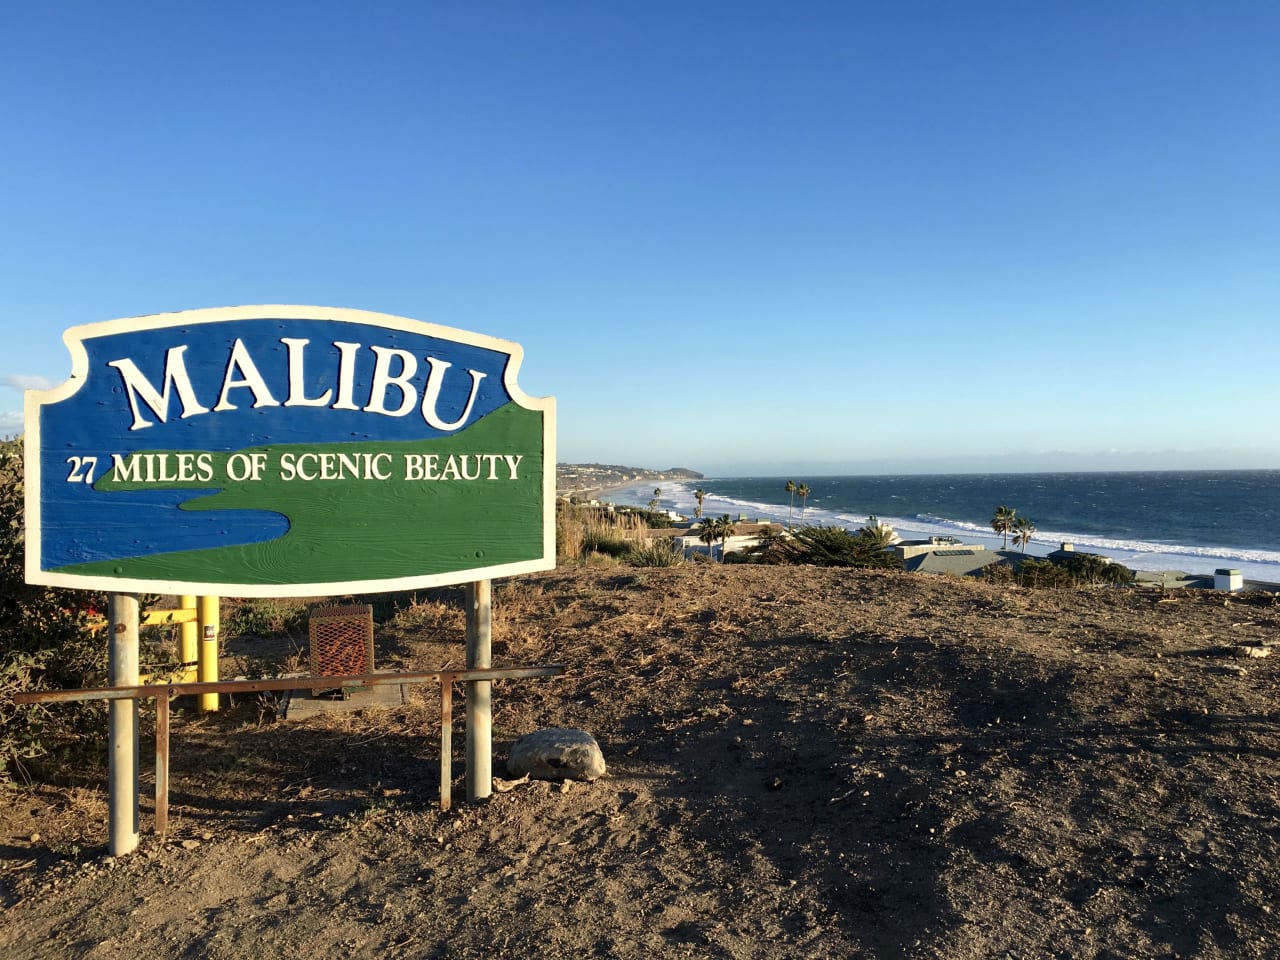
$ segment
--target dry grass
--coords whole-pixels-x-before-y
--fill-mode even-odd
[[[648,529],[642,518],[634,514],[612,513],[593,507],[572,506],[560,509],[557,514],[557,554],[562,561],[589,561],[593,554],[619,558],[630,552],[638,541],[643,539]]]

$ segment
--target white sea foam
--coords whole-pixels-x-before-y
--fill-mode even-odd
[[[1096,536],[1062,531],[1038,531],[1026,549],[1030,555],[1042,556],[1058,548],[1064,542],[1073,543],[1077,549],[1109,556],[1133,569],[1148,571],[1173,570],[1204,575],[1223,567],[1240,570],[1244,578],[1280,584],[1280,551],[1182,545]],[[986,526],[925,515],[902,517],[880,515],[879,520],[892,526],[904,539],[922,539],[932,536],[951,536],[992,549],[1003,548],[1003,539]],[[789,512],[787,506],[727,497],[717,497],[712,488],[704,500],[704,516],[740,515],[786,524]],[[826,510],[810,505],[802,511],[798,500],[790,512],[792,524],[818,524],[855,529],[864,525],[870,516],[854,512]],[[700,484],[667,482],[660,500],[663,509],[671,509],[692,516],[696,502],[693,492]],[[619,504],[645,506],[652,497],[653,485],[644,484],[615,491],[609,497]]]

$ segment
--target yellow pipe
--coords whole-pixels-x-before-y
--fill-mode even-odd
[[[182,609],[172,610],[152,609],[143,614],[141,618],[141,625],[146,626],[180,624],[187,622],[195,622],[199,616],[194,608],[189,610]]]
[[[219,596],[200,596],[198,600],[200,637],[198,664],[198,676],[200,682],[218,682],[218,672]],[[219,698],[217,693],[199,694],[199,712],[216,712],[219,707]]]
[[[199,631],[197,599],[196,595],[183,595],[180,599],[181,612],[188,617],[181,622],[180,631],[179,660],[184,665],[182,677],[183,682],[190,682],[197,679],[196,663],[198,656],[198,643]]]

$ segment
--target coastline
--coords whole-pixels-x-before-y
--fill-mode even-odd
[[[1043,557],[1059,548],[1062,542],[1077,542],[1077,550],[1109,557],[1133,570],[1149,573],[1184,574],[1193,578],[1212,577],[1218,568],[1240,570],[1248,588],[1280,591],[1280,564],[1255,562],[1232,557],[1210,557],[1177,552],[1177,548],[1138,550],[1087,544],[1072,540],[1071,536],[1043,531],[1034,538],[1025,551],[1028,556]],[[882,517],[903,539],[926,539],[941,532],[953,533],[963,542],[991,550],[1003,548],[1001,536],[971,530],[945,531],[903,518]],[[741,502],[714,496],[714,491],[705,499],[704,510],[705,515],[740,514],[786,524],[788,517],[787,505]],[[629,506],[645,506],[652,495],[653,485],[635,481],[610,487],[597,494],[597,499]],[[819,509],[810,505],[802,517],[799,508],[792,511],[791,524],[811,523],[855,529],[867,519],[840,512]],[[684,481],[670,481],[661,498],[663,509],[673,509],[691,516],[693,511],[692,484]],[[713,489],[713,482],[702,484]]]

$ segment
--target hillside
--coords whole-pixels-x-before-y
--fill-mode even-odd
[[[251,702],[213,717],[180,716],[173,737],[173,833],[164,841],[145,834],[140,853],[113,863],[101,860],[106,837],[101,771],[87,771],[68,785],[20,789],[0,817],[0,956],[29,957],[484,957],[977,958],[1275,957],[1280,937],[1280,805],[1277,658],[1244,657],[1280,637],[1277,596],[1111,590],[1043,592],[893,573],[697,564],[668,569],[584,568],[521,578],[495,587],[495,663],[567,663],[565,678],[501,683],[494,693],[497,758],[516,735],[546,725],[586,727],[600,739],[611,772],[595,784],[529,784],[445,815],[436,810],[438,718],[434,701],[308,720],[272,722]],[[377,653],[382,663],[438,668],[462,662],[460,591],[444,591],[380,610]],[[286,656],[287,641],[242,637],[228,652],[248,664]]]

